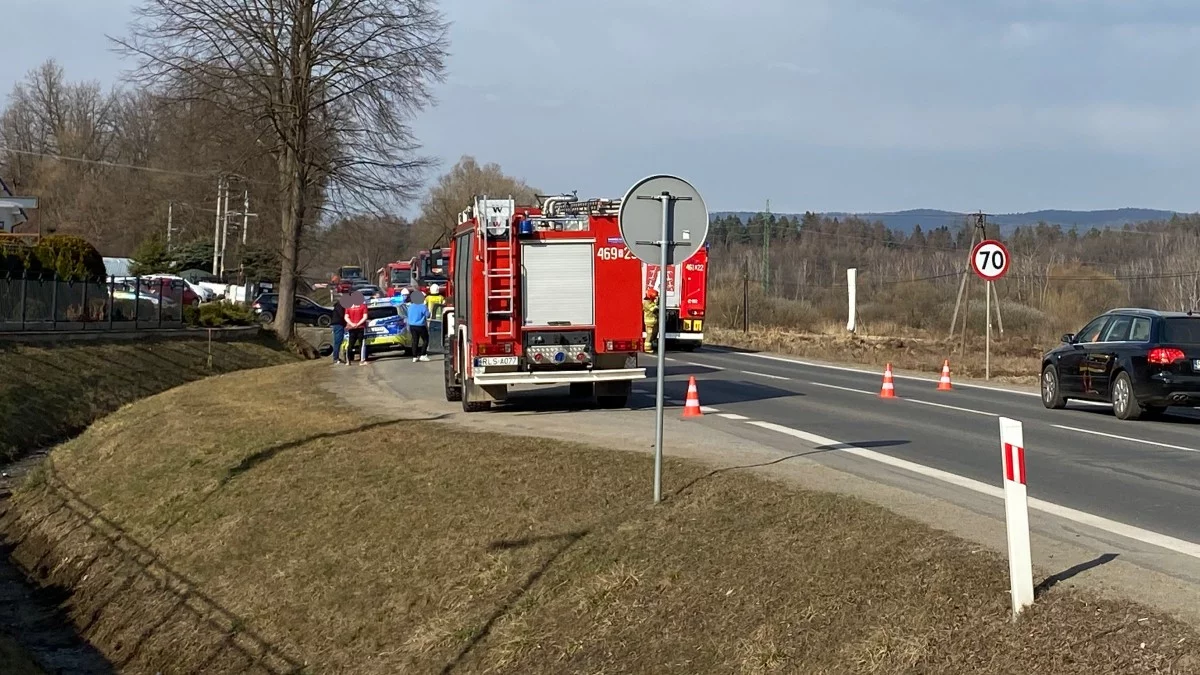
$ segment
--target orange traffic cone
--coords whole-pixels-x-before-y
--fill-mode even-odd
[[[885,369],[882,386],[880,394],[880,398],[891,398],[895,397],[892,368],[889,362]]]
[[[685,405],[682,415],[683,418],[695,417],[699,417],[703,415],[699,401],[697,385],[694,376],[690,376],[689,381]]]
[[[937,388],[940,391],[948,391],[952,390],[949,363],[948,365],[948,358],[944,363],[940,379]]]

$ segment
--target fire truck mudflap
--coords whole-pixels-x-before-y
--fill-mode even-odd
[[[620,200],[578,200],[572,196],[549,197],[538,206],[518,207],[512,200],[478,199],[462,215],[450,248],[451,299],[444,315],[446,355],[445,375],[447,400],[461,400],[465,411],[478,411],[506,398],[509,387],[523,385],[569,385],[573,396],[595,397],[602,407],[627,406],[633,381],[645,378],[645,370],[636,363],[642,334],[639,262],[625,247],[615,220]]]

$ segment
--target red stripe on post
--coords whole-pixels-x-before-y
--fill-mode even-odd
[[[1003,447],[1004,470],[1006,480],[1013,481],[1014,479],[1014,464],[1012,455],[1013,447],[1011,444],[1005,443]]]
[[[1022,485],[1026,485],[1026,478],[1025,451],[1023,447],[1018,447],[1017,449],[1019,469],[1020,469],[1020,476],[1019,481]]]

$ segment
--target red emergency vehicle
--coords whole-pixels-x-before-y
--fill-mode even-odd
[[[461,400],[465,412],[481,411],[506,398],[508,386],[528,384],[569,384],[573,396],[595,397],[602,407],[626,407],[634,380],[645,378],[645,369],[638,366],[642,326],[640,262],[624,244],[617,224],[619,200],[581,200],[569,195],[547,198],[536,206],[518,206],[514,200],[479,198],[461,214],[449,248],[451,292],[443,315],[445,330],[445,389],[447,401]]]
[[[411,285],[413,281],[411,261],[396,261],[388,263],[377,271],[378,281],[378,286],[390,297],[396,294],[400,288]]]
[[[447,284],[449,272],[449,250],[444,248],[435,248],[430,250],[421,250],[410,262],[414,284],[421,292],[426,293],[430,285],[436,283],[443,287]]]
[[[664,332],[668,348],[681,348],[690,352],[702,345],[706,303],[709,247],[708,242],[683,263],[669,266],[670,273],[667,277],[665,298],[667,314]],[[643,287],[658,286],[657,274],[658,265],[642,264]]]

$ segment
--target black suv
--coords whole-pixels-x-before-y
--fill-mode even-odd
[[[1041,378],[1041,398],[1047,408],[1062,409],[1069,398],[1111,402],[1115,416],[1123,420],[1159,415],[1170,405],[1200,407],[1200,314],[1160,311],[1136,308],[1112,309],[1093,320],[1077,333],[1062,336],[1062,344],[1043,355]]]
[[[334,311],[333,307],[325,307],[308,297],[296,295],[294,305],[294,319],[295,323],[327,327],[331,325]],[[252,310],[261,323],[268,324],[273,321],[278,308],[278,293],[265,293],[256,298],[252,306]]]

